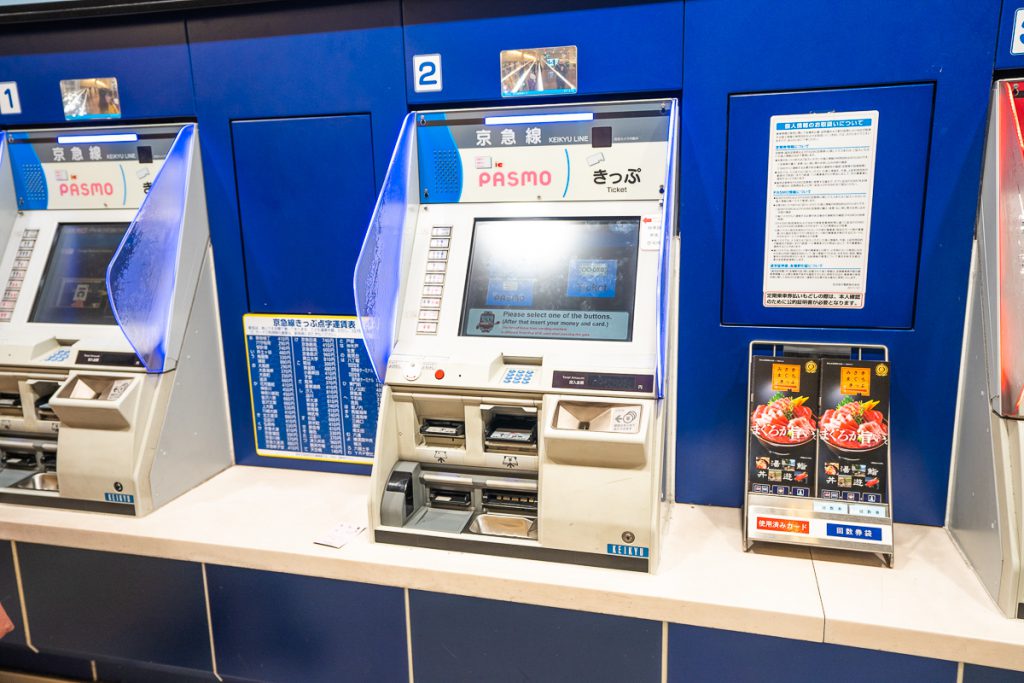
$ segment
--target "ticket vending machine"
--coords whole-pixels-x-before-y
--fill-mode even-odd
[[[1024,79],[998,80],[993,89],[980,203],[976,230],[961,368],[947,524],[953,538],[1003,613],[1024,619],[1024,581],[1021,574],[1024,561],[1024,351],[1024,127]]]
[[[677,112],[675,100],[665,100],[411,113],[406,120],[356,268],[356,299],[365,341],[379,378],[384,384],[371,485],[370,520],[375,541],[649,571],[656,567],[674,454],[674,346],[677,242],[675,220]]]
[[[110,128],[6,131],[0,151],[0,279],[4,283],[0,309],[0,501],[143,516],[231,464],[232,455],[214,279],[196,126],[186,124]]]

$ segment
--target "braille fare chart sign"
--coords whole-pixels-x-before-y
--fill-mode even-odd
[[[261,456],[372,464],[378,409],[381,391],[362,340],[357,317],[351,316],[322,316],[247,314],[243,319],[246,339],[253,418],[257,453]]]

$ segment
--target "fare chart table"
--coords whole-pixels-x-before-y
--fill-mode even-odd
[[[262,456],[371,464],[373,456],[380,388],[361,338],[357,318],[350,316],[318,316],[249,314],[244,317],[253,416],[257,453]]]

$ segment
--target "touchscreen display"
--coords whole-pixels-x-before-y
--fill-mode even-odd
[[[126,231],[129,223],[98,223],[94,224],[59,224],[58,228],[29,321],[39,323],[84,324],[116,324],[110,308],[106,285],[106,270]]]
[[[475,224],[462,316],[461,334],[465,336],[630,341],[632,330],[639,232],[639,217],[596,218],[478,219]]]

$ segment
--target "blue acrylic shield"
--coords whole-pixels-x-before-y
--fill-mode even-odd
[[[377,378],[383,383],[394,340],[397,299],[399,293],[403,234],[406,221],[412,219],[408,208],[416,203],[417,196],[409,196],[417,188],[409,188],[415,127],[415,114],[409,114],[404,122],[356,264],[353,281],[356,309],[360,321],[362,336]]]
[[[670,244],[673,238],[675,216],[673,210],[677,188],[673,181],[676,177],[678,133],[679,123],[677,101],[673,99],[671,103],[666,171],[665,198],[663,203],[661,261],[661,272],[658,283],[658,295],[660,303],[657,318],[659,336],[658,363],[656,370],[656,389],[658,398],[664,397],[664,386],[668,353],[669,331],[668,326],[671,313],[671,288],[669,284],[669,277],[672,271]]]
[[[108,267],[106,278],[109,299],[116,321],[148,372],[159,373],[165,371],[166,345],[182,233],[188,183],[194,147],[195,125],[190,123],[180,130],[147,195]]]

